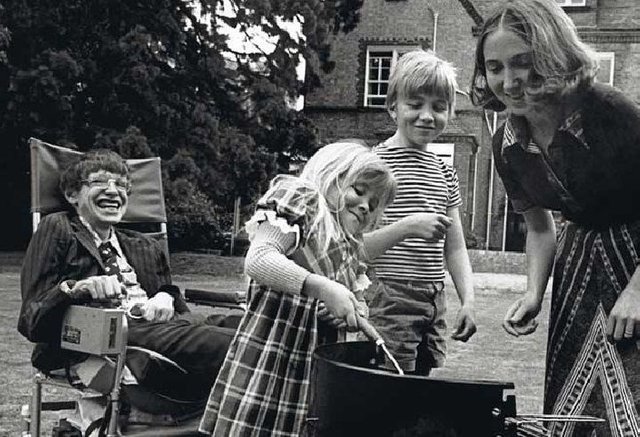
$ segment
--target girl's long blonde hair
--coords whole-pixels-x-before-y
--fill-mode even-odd
[[[309,159],[298,178],[308,183],[319,192],[317,216],[309,226],[307,234],[317,233],[320,250],[326,250],[332,240],[351,239],[355,237],[347,233],[340,224],[337,213],[344,207],[344,197],[346,189],[357,181],[366,183],[373,190],[379,192],[379,202],[376,208],[370,212],[372,226],[377,223],[386,206],[392,202],[395,196],[396,188],[396,181],[385,163],[365,145],[350,140],[329,144],[320,149]],[[337,189],[339,205],[330,205],[326,198],[328,194],[332,189]]]

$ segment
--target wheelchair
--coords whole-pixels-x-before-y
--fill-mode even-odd
[[[124,309],[92,308],[72,305],[65,315],[65,319],[73,320],[77,324],[87,320],[85,338],[90,337],[94,340],[76,344],[72,341],[61,340],[63,348],[95,356],[110,363],[112,375],[104,416],[90,427],[89,431],[98,430],[98,434],[109,437],[122,436],[138,437],[151,436],[184,436],[197,435],[197,427],[205,402],[177,400],[140,386],[121,384],[127,354],[138,353],[140,348],[127,346],[127,317]],[[146,228],[152,226],[160,229],[150,234],[162,241],[167,254],[166,215],[162,185],[160,158],[126,160],[132,172],[130,176],[134,187],[129,197],[129,205],[122,222],[126,224],[142,224]],[[31,138],[29,142],[31,158],[31,206],[33,230],[35,231],[42,216],[66,208],[66,202],[58,187],[59,170],[79,152]],[[23,436],[37,437],[41,435],[41,417],[43,411],[75,410],[78,406],[77,400],[45,402],[43,398],[43,386],[54,386],[59,388],[79,390],[82,395],[99,394],[72,381],[68,370],[44,372],[34,368],[32,395],[30,403],[22,407]],[[184,291],[186,303],[209,306],[240,313],[246,309],[246,293],[242,291],[215,291],[188,289]],[[77,435],[70,431],[66,434],[63,425],[67,423],[61,419],[61,426],[54,428],[54,435]],[[168,369],[177,364],[161,356],[154,357]],[[97,327],[108,326],[108,336]],[[131,411],[140,413],[135,420],[131,420]],[[96,320],[103,321],[100,325]]]

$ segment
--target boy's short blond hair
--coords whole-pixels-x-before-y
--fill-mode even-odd
[[[439,58],[431,51],[416,50],[405,53],[400,57],[391,74],[386,100],[386,106],[389,111],[393,110],[399,97],[405,98],[419,94],[436,95],[446,100],[449,107],[449,117],[453,115],[455,108],[457,84],[455,68],[450,63]]]

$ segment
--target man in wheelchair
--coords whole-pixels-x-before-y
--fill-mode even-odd
[[[99,381],[82,380],[83,368],[89,360],[86,354],[61,349],[61,327],[64,314],[71,304],[104,305],[120,305],[127,310],[128,328],[128,345],[148,349],[177,363],[184,372],[175,372],[167,378],[158,378],[153,366],[153,355],[127,353],[127,371],[124,376],[143,386],[147,385],[168,397],[189,401],[205,400],[222,363],[240,317],[235,315],[204,318],[190,312],[178,288],[172,284],[167,256],[159,241],[138,232],[116,228],[127,208],[131,185],[127,163],[113,151],[99,150],[80,155],[60,176],[60,187],[70,206],[70,211],[49,214],[42,220],[29,245],[21,274],[22,305],[18,325],[19,332],[36,345],[32,357],[33,366],[45,372],[61,369],[78,376],[86,386],[101,390]]]

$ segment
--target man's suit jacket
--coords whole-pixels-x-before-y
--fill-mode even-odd
[[[69,359],[76,360],[81,359],[78,354],[60,351],[60,337],[62,318],[68,306],[73,303],[69,296],[60,290],[60,283],[65,280],[80,280],[92,276],[105,275],[105,269],[92,235],[74,213],[62,212],[48,215],[42,220],[27,249],[21,274],[22,305],[18,325],[19,332],[31,341],[37,343],[32,358],[34,365],[44,371],[63,367]],[[138,232],[115,229],[118,240],[128,262],[134,269],[142,287],[150,297],[163,290],[174,296],[174,306],[177,313],[189,311],[177,287],[172,286],[167,257],[159,242]]]

